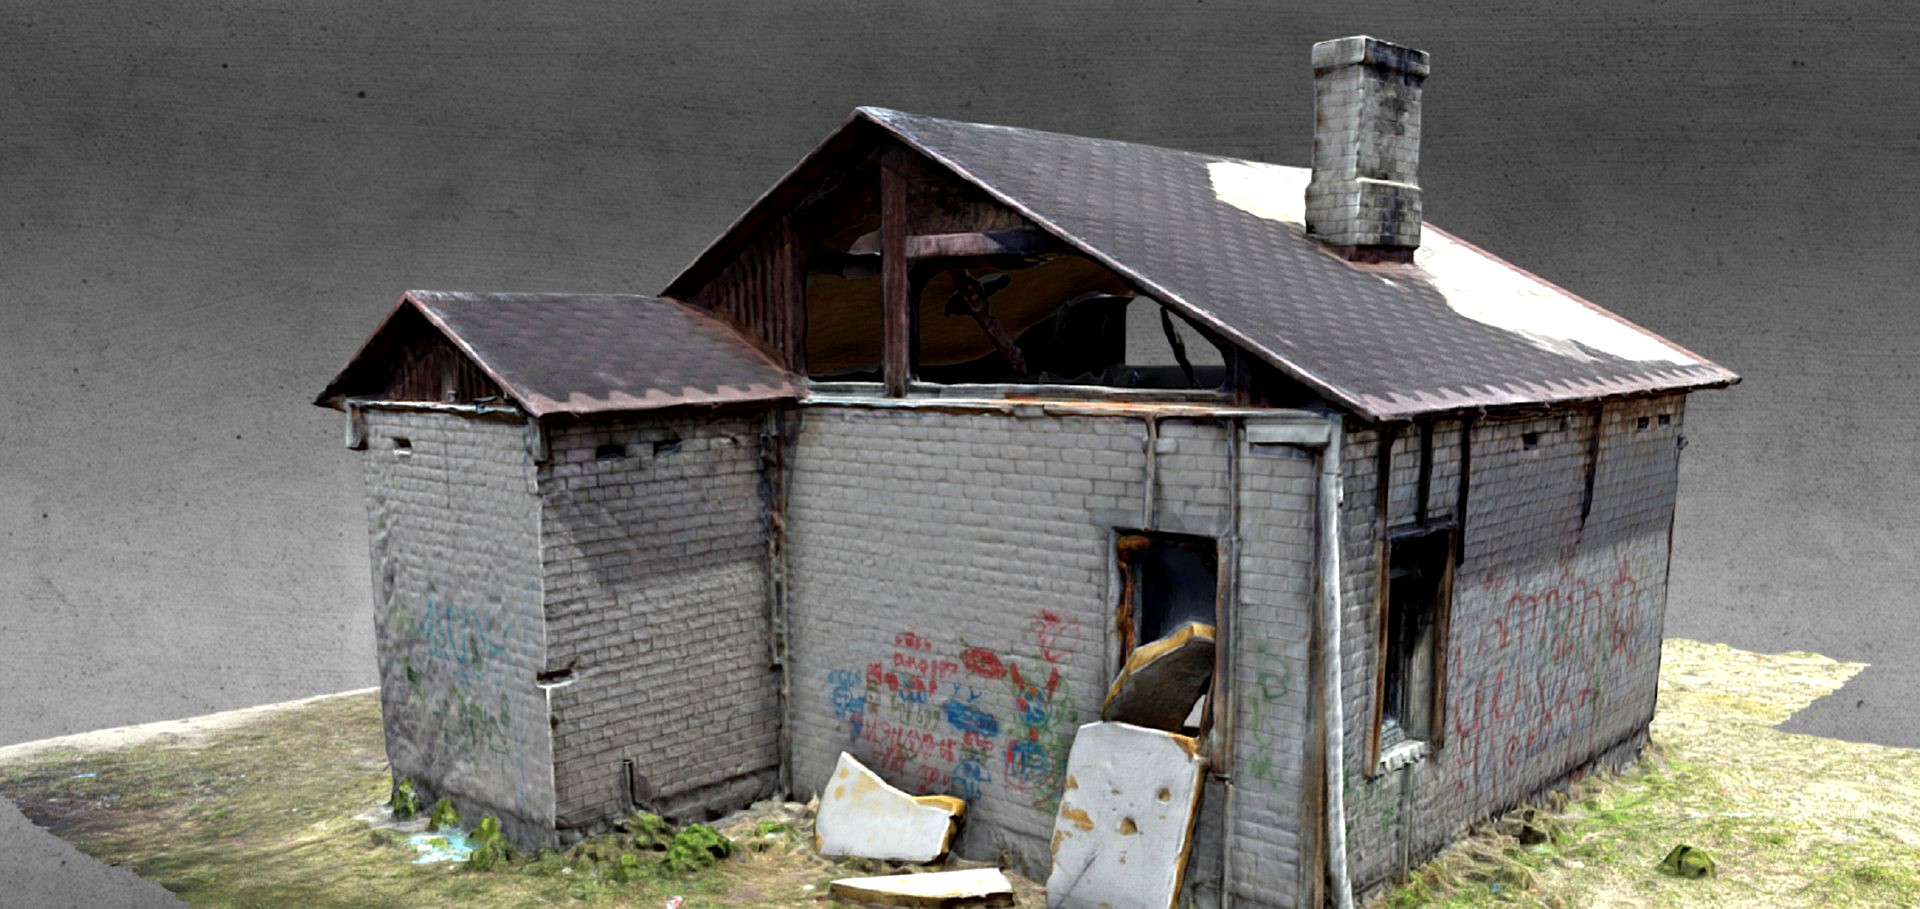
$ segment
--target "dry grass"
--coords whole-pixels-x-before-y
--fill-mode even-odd
[[[1772,727],[1864,668],[1811,654],[1763,655],[1673,639],[1663,651],[1660,705],[1648,758],[1628,774],[1588,778],[1573,793],[1537,806],[1531,822],[1553,838],[1537,845],[1521,846],[1517,817],[1478,832],[1382,899],[1394,906],[1920,906],[1920,752],[1781,733]],[[413,852],[354,818],[384,801],[389,787],[376,700],[372,694],[323,700],[203,734],[159,737],[109,750],[54,749],[0,759],[0,794],[89,855],[130,868],[201,906],[589,905],[659,907],[676,894],[689,906],[782,907],[820,905],[830,878],[886,871],[870,863],[833,864],[809,854],[806,822],[762,833],[751,817],[729,829],[748,848],[712,869],[680,875],[649,864],[627,882],[614,881],[606,843],[573,854],[525,857],[495,872],[410,864]],[[1719,863],[1718,877],[1683,881],[1654,870],[1669,848],[1682,842],[1706,849]],[[1045,905],[1040,886],[1017,878],[1021,905]]]
[[[33,820],[97,859],[127,867],[201,907],[549,906],[567,904],[658,909],[676,895],[689,907],[791,907],[821,905],[833,878],[905,870],[870,862],[834,863],[810,854],[811,825],[804,817],[782,823],[744,816],[723,827],[741,847],[732,858],[704,871],[674,874],[650,854],[631,875],[617,872],[619,849],[607,837],[562,854],[524,855],[496,870],[479,872],[448,864],[414,865],[404,838],[355,818],[384,803],[390,789],[376,695],[367,694],[316,701],[224,729],[190,736],[161,735],[127,747],[95,750],[59,747],[0,762],[0,797],[11,798]],[[1023,905],[1044,904],[1043,890],[1031,881],[1016,879]]]
[[[1536,808],[1538,824],[1552,831],[1552,841],[1525,847],[1493,825],[1428,864],[1384,901],[1395,906],[1455,906],[1528,905],[1566,907],[1739,906],[1920,906],[1920,752],[1785,733],[1773,728],[1865,667],[1806,653],[1767,655],[1677,639],[1664,646],[1660,696],[1648,757],[1627,774],[1588,778],[1572,794]],[[1655,870],[1669,849],[1683,842],[1706,850],[1719,865],[1716,877],[1687,881]]]

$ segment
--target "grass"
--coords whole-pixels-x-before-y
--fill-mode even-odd
[[[1535,825],[1551,838],[1526,847],[1516,839],[1514,815],[1485,827],[1425,865],[1380,901],[1393,907],[1587,906],[1920,906],[1920,752],[1780,732],[1774,727],[1813,700],[1835,690],[1863,667],[1805,653],[1766,655],[1671,639],[1663,649],[1660,701],[1647,756],[1626,774],[1595,776],[1533,808]],[[1680,843],[1706,850],[1718,867],[1714,877],[1684,880],[1655,870],[1667,853]]]
[[[635,847],[633,835],[596,837],[564,853],[523,854],[486,872],[449,864],[417,865],[405,835],[354,818],[385,803],[390,794],[377,699],[370,694],[325,700],[277,713],[192,743],[167,738],[108,751],[54,750],[0,765],[0,795],[14,800],[29,817],[96,859],[127,867],[201,907],[543,906],[568,905],[659,907],[679,895],[687,906],[778,907],[817,905],[832,878],[886,870],[872,863],[833,864],[809,854],[810,822],[788,818],[744,821],[731,830],[738,848],[724,860],[703,863],[698,857],[717,850],[711,829],[650,830],[649,847]]]
[[[591,840],[566,853],[523,854],[484,872],[452,865],[415,865],[404,837],[354,818],[385,803],[390,794],[377,700],[370,694],[321,700],[193,740],[165,738],[106,751],[55,750],[0,763],[0,795],[16,801],[30,818],[98,859],[125,866],[200,906],[660,906],[676,895],[689,907],[818,906],[831,878],[887,871],[873,862],[830,863],[810,854],[811,826],[803,816],[744,817],[721,829],[739,848],[705,868],[688,851],[713,847],[706,834],[660,828]],[[1624,775],[1601,774],[1480,829],[1377,899],[1387,906],[1920,906],[1920,752],[1782,733],[1772,728],[1861,669],[1811,654],[1762,655],[1673,639],[1663,649],[1660,705],[1647,758]],[[1695,880],[1667,876],[1654,869],[1681,842],[1705,850],[1718,863],[1715,877]],[[1022,905],[1045,905],[1039,886],[1016,878]],[[685,833],[680,871],[664,859]]]

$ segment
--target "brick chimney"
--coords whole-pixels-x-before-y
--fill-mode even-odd
[[[1366,36],[1356,36],[1315,43],[1311,55],[1315,85],[1315,126],[1311,181],[1306,192],[1306,230],[1347,258],[1366,261],[1410,261],[1419,242],[1422,216],[1421,194],[1417,182],[1422,84],[1429,71],[1429,54]]]

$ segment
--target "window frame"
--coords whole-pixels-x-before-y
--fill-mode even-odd
[[[1391,600],[1391,568],[1394,545],[1410,539],[1443,536],[1438,549],[1443,555],[1443,569],[1432,607],[1434,613],[1433,652],[1432,722],[1427,737],[1408,740],[1425,743],[1426,747],[1436,751],[1445,746],[1448,665],[1451,609],[1459,555],[1457,521],[1441,519],[1397,527],[1385,532],[1379,540],[1374,590],[1376,611],[1374,696],[1366,765],[1368,777],[1379,776],[1386,708]]]

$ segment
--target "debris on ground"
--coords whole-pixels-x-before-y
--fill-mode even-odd
[[[997,867],[974,869],[841,879],[831,882],[830,891],[835,898],[868,905],[946,909],[950,907],[1002,907],[1015,905],[1012,883]]]
[[[1199,622],[1188,622],[1169,634],[1133,650],[1107,696],[1100,715],[1106,720],[1177,732],[1207,688],[1214,670],[1215,627]]]
[[[1112,721],[1081,726],[1068,755],[1065,782],[1052,837],[1053,865],[1047,884],[1049,908],[1106,906],[1173,907],[1181,890],[1204,778],[1204,759],[1194,738]]]
[[[949,850],[966,804],[959,798],[938,795],[914,796],[893,787],[850,755],[843,751],[823,794],[816,821],[815,848],[822,855],[927,863],[940,860]]]
[[[1658,866],[1659,870],[1670,875],[1683,878],[1696,879],[1714,876],[1717,869],[1716,863],[1705,851],[1686,844],[1681,844],[1674,847]]]
[[[465,834],[457,830],[448,829],[432,832],[417,833],[407,839],[406,843],[420,853],[414,860],[412,864],[428,864],[446,862],[467,862],[475,846]]]

